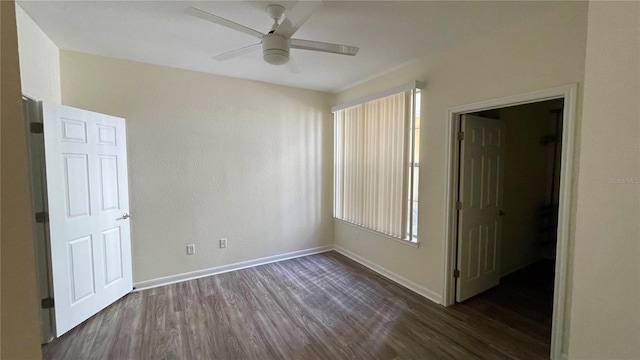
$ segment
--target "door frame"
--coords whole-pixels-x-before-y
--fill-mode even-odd
[[[30,123],[43,123],[41,104],[35,97],[22,93],[22,100],[27,102],[25,110],[26,115],[24,120],[29,156],[29,182],[32,207],[34,212],[48,212],[47,194],[46,183],[46,173],[44,147],[44,137],[42,133],[38,134],[30,133]],[[51,256],[49,240],[49,231],[48,222],[37,223],[34,216],[32,220],[35,255],[35,266],[38,288],[38,305],[43,299],[52,298],[52,282],[50,260]],[[54,329],[55,316],[52,308],[43,308],[39,305],[41,343],[45,344],[50,342],[55,338]],[[40,184],[36,180],[36,172],[41,173]],[[42,204],[37,204],[36,199],[42,199]]]
[[[570,227],[574,164],[574,146],[578,84],[574,83],[532,92],[450,107],[447,114],[448,127],[445,181],[446,186],[445,195],[445,207],[444,268],[445,279],[443,289],[443,306],[449,306],[455,304],[455,286],[454,271],[456,264],[457,228],[457,214],[456,205],[458,194],[458,169],[460,158],[457,135],[460,129],[460,118],[462,114],[532,103],[556,99],[564,98],[561,164],[560,177],[558,219],[553,310],[551,345],[551,359],[560,359],[562,355],[566,298],[568,257],[568,250],[570,235]]]

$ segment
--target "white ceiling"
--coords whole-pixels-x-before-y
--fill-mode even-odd
[[[184,9],[188,6],[194,6],[265,33],[271,28],[272,21],[264,10],[271,3],[278,3],[290,9],[296,1],[266,1],[18,1],[19,4],[59,48],[69,50],[279,84],[329,92],[337,92],[386,72],[417,57],[432,54],[444,48],[490,31],[498,31],[508,25],[554,9],[559,3],[539,1],[486,2],[376,1],[324,1],[323,5],[293,37],[358,46],[361,51],[354,57],[343,56],[293,49],[292,53],[302,70],[299,74],[289,73],[286,68],[267,64],[262,61],[260,51],[223,62],[212,60],[212,56],[243,46],[258,42],[256,38],[186,15]]]

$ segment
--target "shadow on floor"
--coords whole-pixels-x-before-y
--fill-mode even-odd
[[[486,318],[522,332],[537,340],[540,345],[540,355],[550,354],[551,331],[553,307],[554,273],[555,261],[544,259],[502,278],[499,285],[464,302],[453,306],[461,310],[478,313],[482,313]]]

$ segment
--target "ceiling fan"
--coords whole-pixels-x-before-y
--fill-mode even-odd
[[[268,33],[264,34],[258,31],[194,7],[188,7],[184,10],[190,15],[255,37],[261,40],[260,42],[217,55],[212,58],[219,61],[231,59],[254,50],[261,45],[264,61],[273,65],[281,65],[288,64],[289,70],[295,73],[300,72],[299,68],[290,53],[290,49],[298,49],[353,56],[357,54],[359,47],[315,41],[291,38],[295,33],[310,17],[315,10],[321,6],[321,1],[298,1],[285,15],[285,8],[277,4],[268,5],[266,11],[273,20],[274,24]]]

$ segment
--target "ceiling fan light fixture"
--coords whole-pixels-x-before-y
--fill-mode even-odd
[[[270,34],[265,36],[262,40],[263,50],[263,59],[268,63],[274,65],[281,65],[285,64],[289,61],[290,43],[289,39],[285,38],[285,37],[273,34]]]
[[[263,59],[267,64],[280,65],[290,64],[286,67],[293,73],[299,73],[300,70],[295,60],[290,54],[291,48],[302,50],[353,56],[359,51],[358,47],[325,42],[291,38],[297,31],[322,4],[322,0],[298,0],[286,15],[284,6],[277,4],[271,4],[266,7],[266,13],[274,20],[270,31],[266,34],[232,21],[194,7],[186,7],[185,12],[192,16],[260,39],[261,43],[246,46],[214,56],[213,60],[224,61],[245,54],[262,45]]]
[[[277,49],[271,49],[263,52],[263,59],[268,63],[274,65],[281,65],[286,64],[289,60],[289,53],[285,51]]]

